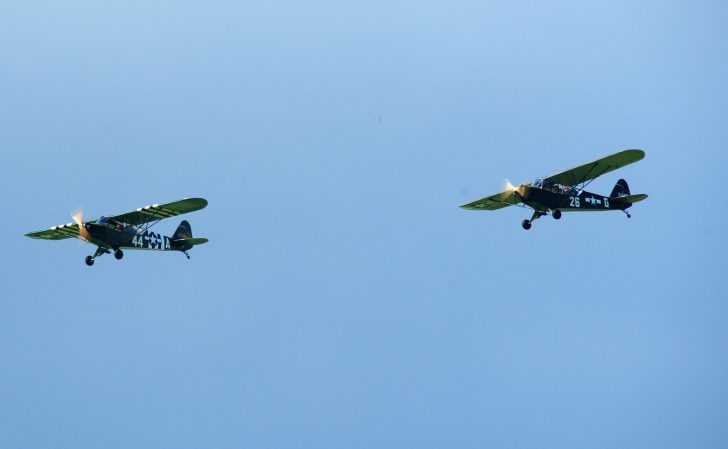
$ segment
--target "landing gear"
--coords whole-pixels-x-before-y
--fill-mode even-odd
[[[190,257],[186,250],[181,251],[184,253],[188,260],[190,259]]]
[[[121,260],[123,257],[123,251],[120,249],[116,249],[114,252],[114,256],[117,260]]]
[[[533,221],[547,214],[548,213],[544,211],[534,210],[534,212],[530,220],[523,220],[522,222],[522,226],[525,230],[529,230],[531,227]]]
[[[86,256],[85,261],[86,265],[91,266],[95,263],[95,258],[101,256],[101,255],[110,253],[110,251],[106,249],[99,247],[98,247],[93,256]],[[119,258],[121,257],[116,257]]]
[[[553,218],[557,220],[561,219],[562,213],[559,209],[555,209],[552,213]]]

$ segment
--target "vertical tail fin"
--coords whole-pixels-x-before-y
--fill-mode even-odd
[[[186,239],[192,239],[192,233],[190,225],[185,219],[180,224],[175,232],[172,237],[173,240]]]
[[[613,190],[609,198],[614,198],[626,196],[630,196],[630,191],[627,182],[623,179],[619,179],[615,185]]]

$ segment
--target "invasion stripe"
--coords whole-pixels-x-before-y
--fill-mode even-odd
[[[174,215],[174,214],[169,212],[169,211],[159,208],[161,209],[157,209],[154,211],[155,215],[161,216],[165,218],[168,218]]]
[[[164,213],[169,217],[174,216],[179,214],[178,212],[173,210],[162,208],[160,208],[160,211]]]
[[[148,216],[156,218],[167,218],[166,216],[159,211],[157,210],[147,210],[149,211],[144,211]]]

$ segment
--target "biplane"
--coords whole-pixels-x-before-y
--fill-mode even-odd
[[[532,221],[549,214],[555,219],[561,219],[562,212],[585,211],[607,211],[616,210],[623,211],[629,219],[632,215],[626,210],[635,203],[648,198],[646,194],[631,194],[627,182],[619,178],[609,197],[585,191],[586,186],[599,176],[643,159],[645,155],[643,150],[631,149],[613,154],[583,165],[546,177],[537,178],[534,182],[514,186],[507,181],[505,191],[459,206],[469,210],[495,210],[510,206],[518,206],[533,209],[532,218],[522,220],[522,227],[527,230],[531,228]]]
[[[78,211],[72,215],[74,222],[51,227],[50,229],[26,233],[26,236],[37,239],[52,240],[60,240],[70,238],[77,238],[97,246],[95,253],[86,257],[84,262],[91,267],[97,257],[112,252],[117,260],[122,259],[124,254],[122,249],[154,250],[165,251],[180,251],[190,258],[188,251],[195,246],[208,242],[206,238],[193,238],[191,228],[187,221],[183,220],[171,237],[150,231],[150,228],[163,219],[200,210],[207,206],[208,202],[202,198],[187,198],[164,204],[155,204],[139,208],[131,212],[90,220],[84,222],[82,211]]]

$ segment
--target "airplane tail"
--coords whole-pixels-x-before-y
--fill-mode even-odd
[[[623,179],[619,179],[615,185],[609,198],[616,198],[630,195],[630,191],[627,182]]]
[[[646,199],[649,196],[645,194],[631,194],[627,183],[624,179],[620,179],[616,184],[610,196],[609,201],[617,208],[624,210],[632,205],[632,204]]]
[[[191,249],[194,245],[200,245],[209,241],[205,238],[193,238],[190,224],[185,220],[183,220],[178,227],[172,237],[172,249],[184,251]]]
[[[183,220],[178,227],[172,237],[173,240],[186,239],[192,238],[192,233],[190,225],[186,220]]]

